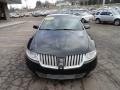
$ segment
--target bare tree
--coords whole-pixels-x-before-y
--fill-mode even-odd
[[[38,8],[42,7],[42,5],[41,1],[37,1],[36,4],[36,8]]]

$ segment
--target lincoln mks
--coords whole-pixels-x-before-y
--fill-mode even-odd
[[[34,25],[33,28],[36,29],[37,29],[35,34],[30,39],[27,46],[26,53],[26,63],[29,69],[36,75],[40,77],[52,79],[60,79],[58,80],[70,79],[81,78],[86,76],[96,67],[97,63],[97,53],[95,43],[92,39],[87,32],[87,28],[88,29],[91,27],[88,25],[83,25],[79,17],[74,15],[60,14],[54,14],[46,16],[40,25]]]

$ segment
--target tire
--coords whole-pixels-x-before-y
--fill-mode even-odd
[[[82,23],[85,23],[85,19],[83,17],[81,20]]]
[[[95,21],[96,24],[100,24],[101,22],[101,21],[98,17]]]
[[[120,24],[120,20],[118,19],[117,18],[114,22],[115,27],[116,26],[119,26]]]

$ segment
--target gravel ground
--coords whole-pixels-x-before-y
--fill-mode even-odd
[[[95,41],[97,46],[98,52],[98,64],[96,69],[91,73],[89,77],[82,79],[73,80],[61,81],[50,80],[46,79],[38,78],[32,74],[26,66],[25,63],[25,56],[24,58],[25,53],[26,45],[29,38],[35,33],[35,29],[32,29],[33,24],[39,24],[42,18],[36,18],[30,17],[32,18],[26,18],[20,19],[27,21],[26,23],[0,29],[0,90],[120,90],[120,26],[115,26],[107,24],[91,24],[91,30],[87,32],[89,32],[89,33]]]

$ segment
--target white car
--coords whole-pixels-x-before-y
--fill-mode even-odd
[[[117,26],[120,25],[120,15],[116,10],[112,9],[105,9],[107,10],[103,9],[105,10],[101,10],[96,13],[95,18],[95,22],[98,24],[104,22],[111,22],[115,25]]]
[[[15,13],[11,13],[9,14],[11,18],[19,18],[20,16],[20,15]]]
[[[85,23],[90,22],[94,20],[94,16],[91,14],[87,12],[82,12],[78,13],[73,14],[81,17],[81,22]]]
[[[28,17],[30,16],[30,12],[29,14],[28,12],[24,14],[27,18]]]

